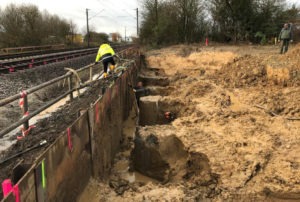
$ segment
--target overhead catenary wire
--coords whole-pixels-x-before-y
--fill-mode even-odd
[[[99,4],[100,2],[101,7],[105,8],[106,12],[110,13],[109,14],[109,15],[114,16],[116,12],[117,14],[119,11],[120,6],[115,4],[113,1],[111,1],[108,3],[104,1],[98,0]]]
[[[117,29],[119,33],[123,29],[124,25],[123,23],[120,23],[120,19],[115,18],[114,16],[116,16],[116,13],[120,13],[120,10],[124,10],[127,15],[130,13],[125,10],[135,10],[134,8],[138,7],[137,6],[137,5],[128,6],[128,2],[118,2],[118,4],[115,4],[117,3],[113,1],[107,2],[108,1],[97,0],[100,4],[105,10],[105,15],[107,18],[107,20],[113,21],[118,27]],[[135,24],[135,22],[133,19],[132,21],[128,19],[122,19],[130,23]],[[131,32],[130,33],[129,35],[133,34],[131,33],[136,33],[136,32],[133,28],[127,31]],[[133,17],[133,15],[130,16]],[[128,28],[130,26],[129,24]],[[123,5],[120,5],[121,4]]]
[[[133,5],[135,4],[129,4],[133,1],[126,0],[128,1],[117,1],[119,2],[113,1],[109,1],[97,0],[103,8],[108,8],[113,11],[116,12],[116,11],[118,12],[123,9],[132,9],[137,7],[138,6],[137,4]]]
[[[92,16],[88,18],[89,20],[95,17],[104,11],[106,9],[102,9],[102,10]]]

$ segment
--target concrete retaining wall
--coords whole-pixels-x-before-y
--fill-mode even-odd
[[[10,202],[17,201],[16,197],[20,196],[20,201],[37,201],[41,202],[46,201],[76,201],[77,196],[81,193],[88,182],[91,176],[101,179],[105,179],[109,174],[113,161],[115,155],[118,151],[122,135],[123,122],[127,118],[132,107],[134,97],[129,86],[136,80],[137,72],[137,66],[132,66],[119,77],[111,87],[107,88],[104,94],[88,109],[65,131],[60,136],[37,160],[21,179],[16,183],[15,188],[19,190],[19,194],[10,194],[1,202]]]

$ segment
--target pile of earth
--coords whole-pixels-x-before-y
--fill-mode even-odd
[[[262,106],[264,107],[266,112],[270,114],[272,116],[282,116],[286,118],[296,118],[296,117],[300,118],[300,104],[299,99],[300,101],[299,87],[294,87],[286,88],[278,86],[275,87],[267,90],[266,90],[263,96],[256,94],[248,101],[250,105],[252,103],[256,103],[259,105],[257,106]]]
[[[291,51],[286,54],[282,55],[278,54],[277,55],[271,54],[267,57],[263,57],[258,55],[246,55],[236,58],[231,62],[223,66],[217,73],[218,74],[212,76],[212,79],[214,79],[221,83],[226,87],[237,88],[253,86],[279,85],[286,86],[300,86],[300,45],[296,45]]]
[[[285,54],[286,57],[294,58],[295,59],[300,60],[300,44],[297,44],[293,49]]]
[[[231,62],[222,67],[217,73],[217,74],[212,76],[212,78],[215,78],[218,82],[222,83],[225,87],[239,88],[247,86],[255,86],[260,85],[265,86],[267,83],[266,71],[265,66],[261,58],[258,56],[244,55],[246,56],[242,56],[235,59]]]

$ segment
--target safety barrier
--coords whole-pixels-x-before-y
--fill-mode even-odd
[[[134,96],[131,87],[137,77],[137,68],[134,64],[126,70],[120,77],[116,79],[113,85],[105,89],[105,93],[89,108],[84,111],[72,125],[63,132],[55,142],[51,144],[43,154],[41,154],[29,169],[15,185],[11,185],[11,192],[1,202],[35,201],[76,201],[77,196],[81,193],[92,175],[96,178],[105,179],[108,175],[112,165],[115,154],[118,152],[120,144],[123,124],[133,106]],[[21,164],[19,167],[26,166]]]

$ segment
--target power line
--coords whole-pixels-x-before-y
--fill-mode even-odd
[[[132,17],[135,18],[137,17],[135,16],[134,16],[125,9],[121,9],[123,10]],[[137,9],[133,9],[131,10],[135,10]]]
[[[137,5],[128,6],[128,3],[132,2],[130,1],[119,1],[117,6],[116,2],[112,1],[108,2],[106,1],[96,0],[103,5],[101,6],[108,9],[105,10],[109,12],[112,14],[113,17],[116,13],[120,13],[120,11],[125,11],[125,12],[133,17],[134,17],[132,13],[131,15],[127,10],[130,10],[130,8],[133,8],[137,7]],[[124,6],[120,6],[121,3]],[[131,9],[133,10],[135,9]]]
[[[97,0],[105,11],[105,16],[101,16],[107,19],[104,21],[113,21],[116,27],[116,29],[118,29],[126,23],[126,24],[130,23],[131,25],[131,22],[134,23],[134,21],[127,18],[128,17],[132,17],[130,18],[136,19],[137,23],[136,25],[137,33],[138,36],[138,8],[136,9],[128,9],[128,3],[131,1],[124,1],[126,2],[120,1],[117,6],[115,1],[108,2],[106,1]],[[126,13],[127,17],[123,16],[122,20],[117,18],[121,16],[119,16],[115,15],[121,13],[120,11],[125,11],[122,13]],[[136,17],[127,10],[135,10],[137,11],[137,15]],[[134,27],[132,26],[127,26],[130,27]]]
[[[89,16],[89,20],[95,17],[99,14],[105,10],[106,9],[102,9],[101,11],[90,17]]]

